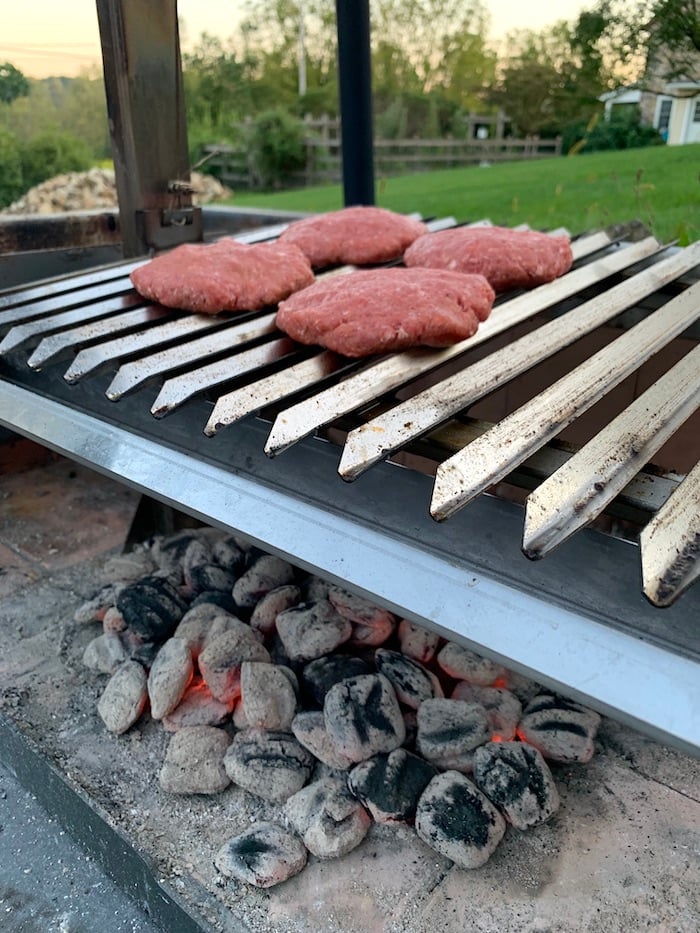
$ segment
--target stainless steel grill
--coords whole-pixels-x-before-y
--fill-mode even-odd
[[[531,676],[697,755],[700,745],[700,591],[689,587],[699,573],[700,471],[697,460],[700,354],[695,338],[700,309],[700,245],[667,249],[650,236],[634,243],[599,233],[574,239],[575,266],[566,276],[530,292],[502,298],[474,338],[448,350],[423,349],[357,362],[293,343],[274,328],[274,309],[243,315],[197,316],[147,304],[131,289],[128,273],[143,259],[0,293],[0,423],[208,522],[240,532],[267,548]],[[590,440],[572,445],[561,432],[610,399],[622,385],[633,387],[589,429]],[[277,236],[278,226],[241,235],[247,242]],[[602,512],[608,525],[623,522],[627,535],[601,534]],[[519,399],[515,387],[534,372],[536,379]],[[510,387],[510,404],[493,416]],[[455,223],[450,218],[432,223],[433,229]]]

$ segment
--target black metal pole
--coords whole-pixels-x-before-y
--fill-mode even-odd
[[[373,205],[375,199],[374,182],[370,36],[369,0],[336,0],[336,18],[338,45],[338,66],[344,200],[345,205]]]

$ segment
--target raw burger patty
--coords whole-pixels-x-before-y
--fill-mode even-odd
[[[484,275],[497,293],[516,288],[527,289],[549,282],[568,271],[573,260],[569,239],[565,236],[552,236],[534,231],[522,231],[499,227],[459,227],[428,234],[416,240],[406,251],[404,259],[407,266],[436,268]]]
[[[293,222],[280,236],[280,241],[297,245],[308,258],[314,268],[340,264],[366,265],[380,263],[401,257],[404,251],[414,240],[428,232],[428,227],[422,222],[382,208],[367,206],[355,206]]]
[[[320,345],[349,357],[358,357],[424,345],[435,347],[449,346],[474,335],[479,323],[489,316],[494,298],[494,291],[483,276],[424,269],[392,268],[360,271],[318,280],[312,286],[292,296],[280,304],[276,318],[277,326],[295,340],[305,344]]]
[[[168,307],[211,314],[223,311],[254,310],[276,303],[313,282],[314,278],[309,262],[300,250],[291,244],[270,243],[247,245],[227,237],[211,244],[184,244],[158,256],[149,263],[134,270],[130,277],[135,288],[141,295]]]

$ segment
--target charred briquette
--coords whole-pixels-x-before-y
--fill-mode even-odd
[[[246,552],[237,543],[233,537],[227,536],[216,541],[213,546],[212,551],[212,557],[217,564],[236,576],[244,570],[246,563]]]
[[[549,819],[559,808],[559,796],[551,772],[539,751],[526,743],[513,742],[499,743],[485,744],[476,751],[474,765],[474,780],[486,796],[504,812],[508,820],[517,828],[523,830]]]
[[[547,732],[557,733],[566,732],[584,738],[588,736],[589,732],[585,727],[578,723],[559,719],[554,719],[550,720],[545,720],[537,723],[537,729],[538,733]]]
[[[381,701],[383,694],[382,684],[378,681],[371,687],[364,706],[357,703],[348,690],[347,700],[351,710],[352,726],[363,743],[369,741],[369,730],[373,729],[383,732],[393,732],[393,724],[383,710]]]
[[[301,840],[291,831],[278,824],[270,822],[259,822],[254,827],[228,840],[215,855],[214,862],[217,869],[227,876],[261,888],[267,888],[280,883],[301,871],[305,866],[307,859],[307,852]]]
[[[319,709],[323,707],[326,694],[331,687],[343,680],[361,675],[370,673],[370,666],[362,659],[355,656],[337,654],[324,656],[305,664],[301,673],[302,686],[305,694]]]
[[[400,748],[388,754],[381,754],[357,765],[348,774],[347,782],[350,790],[372,814],[377,822],[407,822],[413,819],[419,798],[429,783],[438,773],[438,769],[420,757]]]
[[[128,627],[148,641],[163,641],[172,634],[185,611],[187,606],[175,588],[165,578],[152,576],[128,585],[121,590],[117,598],[117,608],[122,615]]]
[[[527,705],[525,712],[529,714],[546,710],[563,710],[577,712],[588,712],[588,710],[580,704],[564,696],[551,694],[537,694]]]
[[[193,592],[197,594],[208,591],[219,591],[229,596],[236,581],[236,577],[227,570],[213,563],[206,563],[192,566],[187,577]]]
[[[465,784],[454,784],[446,789],[440,801],[423,801],[422,805],[431,818],[432,823],[447,840],[467,843],[481,849],[487,845],[490,835],[489,831],[495,822],[493,813],[485,806],[480,794],[476,794]],[[474,785],[474,791],[478,790]]]
[[[244,836],[240,838],[232,841],[230,845],[231,852],[235,854],[250,870],[255,870],[259,865],[262,856],[268,854],[274,850],[274,846],[265,840],[259,837],[249,836]]]
[[[433,698],[438,693],[441,697],[442,691],[436,682],[432,680],[427,670],[418,663],[396,651],[379,648],[375,654],[375,661],[378,672],[383,674],[392,682],[401,703],[416,709],[424,699]]]
[[[237,610],[236,604],[230,592],[227,593],[219,590],[207,590],[199,593],[190,603],[190,608],[206,603],[215,605],[232,614],[236,614]]]

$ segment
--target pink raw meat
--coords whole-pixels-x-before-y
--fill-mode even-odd
[[[569,270],[573,260],[569,239],[561,235],[551,236],[540,232],[517,230],[501,227],[456,227],[428,234],[416,240],[406,251],[404,261],[408,267],[425,267],[480,274],[486,277],[497,293],[513,289],[529,289],[553,280]]]
[[[370,206],[354,206],[303,219],[292,223],[280,236],[281,241],[297,245],[308,258],[314,268],[340,264],[372,265],[401,257],[405,249],[420,236],[428,233],[428,227],[420,221],[386,209]]]
[[[481,322],[489,316],[494,298],[494,291],[483,276],[424,269],[391,268],[359,271],[318,280],[312,286],[292,296],[280,304],[276,318],[277,326],[295,340],[305,344],[320,345],[346,356],[355,357],[401,350],[420,345],[436,347],[450,346],[473,335]]]
[[[135,288],[141,295],[168,307],[210,314],[226,311],[254,310],[277,303],[295,291],[311,284],[314,278],[309,262],[300,250],[291,244],[269,243],[247,245],[227,237],[210,244],[183,244],[133,271],[130,277]]]

